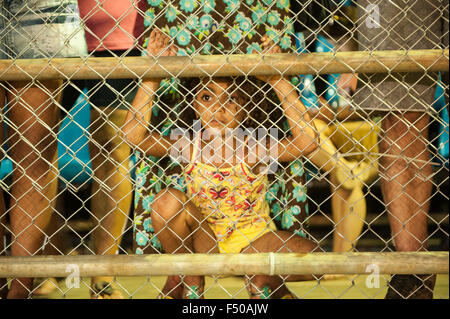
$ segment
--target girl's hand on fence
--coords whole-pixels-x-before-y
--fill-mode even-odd
[[[151,32],[149,39],[147,50],[148,55],[156,57],[165,56],[176,56],[177,50],[176,46],[174,44],[170,44],[171,38],[167,35],[162,32],[158,29],[154,28]]]
[[[265,35],[261,37],[262,46],[263,50],[263,53],[270,54],[275,54],[282,53],[281,48],[277,45],[266,35]]]
[[[282,53],[281,48],[277,45],[266,35],[265,35],[261,37],[262,53],[265,54],[275,54]],[[269,83],[274,84],[278,82],[282,76],[280,75],[272,75],[268,76],[256,76],[256,78]],[[254,51],[253,51],[253,53],[258,53]]]

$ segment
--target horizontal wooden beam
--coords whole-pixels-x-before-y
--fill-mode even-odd
[[[181,56],[173,57],[126,57],[122,58],[110,57],[35,59],[0,60],[0,81],[20,81],[62,79],[101,79],[140,78],[192,77],[213,76],[264,75],[282,74],[287,75],[312,74],[347,73],[430,72],[449,70],[449,49],[444,50],[413,50],[330,52],[325,53],[253,55],[214,55],[190,57]]]
[[[360,253],[310,253],[306,254],[284,253],[232,254],[182,254],[126,255],[99,256],[93,255],[61,256],[0,257],[0,278],[5,277],[11,278],[20,277],[64,277],[75,272],[81,277],[106,276],[134,276],[167,275],[238,275],[252,274],[269,275],[279,274],[283,275],[292,274],[364,274],[373,273],[375,264],[380,274],[449,274],[449,252],[362,252]]]

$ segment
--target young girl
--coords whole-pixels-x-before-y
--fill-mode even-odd
[[[187,193],[171,188],[167,188],[158,193],[152,205],[152,225],[166,253],[246,253],[269,252],[309,252],[318,248],[313,242],[287,232],[277,231],[269,215],[270,210],[265,196],[268,188],[266,156],[270,149],[270,154],[277,153],[277,161],[284,162],[292,161],[311,152],[317,147],[318,139],[314,125],[290,82],[279,76],[258,78],[269,84],[276,93],[289,124],[291,135],[269,144],[250,147],[249,139],[227,134],[249,122],[252,110],[248,110],[249,105],[258,104],[248,92],[244,92],[237,79],[225,78],[202,78],[191,93],[194,97],[191,106],[201,124],[201,132],[194,136],[193,142],[185,146],[189,154],[187,163],[182,163],[186,182]],[[148,127],[151,117],[154,97],[161,80],[145,80],[138,91],[123,127],[123,135],[128,141],[147,155],[162,157],[172,151],[180,141],[149,132]],[[253,276],[249,281],[248,288],[252,297],[263,297],[264,291],[279,287],[271,296],[286,297],[292,296],[277,276]],[[175,56],[175,46],[170,46],[170,39],[158,30],[153,30],[149,38],[148,54],[154,56]],[[202,296],[204,281],[203,276],[185,276],[182,297]],[[280,49],[267,38],[263,36],[262,45],[266,53],[279,53]],[[313,277],[309,276],[289,276],[288,280],[297,281]],[[205,149],[214,152],[213,156],[205,156]]]

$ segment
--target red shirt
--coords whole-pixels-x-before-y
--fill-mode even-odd
[[[85,33],[88,49],[89,51],[116,50],[126,50],[130,48],[134,48],[137,44],[142,42],[141,36],[144,30],[143,21],[143,15],[145,12],[145,0],[78,0],[81,19],[86,23]]]

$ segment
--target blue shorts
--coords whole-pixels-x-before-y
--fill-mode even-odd
[[[42,58],[65,57],[81,57],[87,55],[87,47],[84,33],[84,29],[81,23],[77,0],[0,0],[0,59],[27,59]]]

